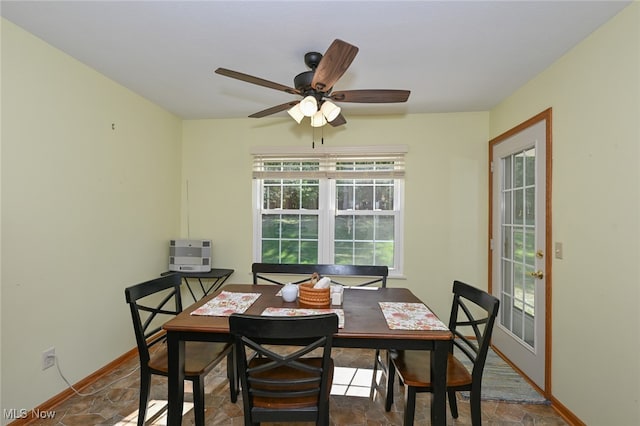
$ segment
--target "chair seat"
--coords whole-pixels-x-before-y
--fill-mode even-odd
[[[405,350],[399,350],[393,360],[398,374],[405,385],[421,388],[431,388],[430,367],[431,355],[431,351]],[[447,389],[467,386],[472,383],[472,377],[470,373],[467,369],[453,354],[449,354],[447,366]]]
[[[199,376],[209,371],[224,357],[228,354],[232,347],[231,343],[205,342],[185,342],[185,376]],[[156,352],[152,354],[148,364],[151,369],[166,374],[168,373],[168,354],[166,344],[164,344]]]
[[[294,398],[273,398],[253,395],[253,405],[257,408],[280,409],[297,409],[313,407],[317,407],[318,403],[318,394]],[[282,366],[263,373],[255,373],[253,377],[269,380],[297,380],[314,377],[316,375],[310,374],[305,374],[304,371],[286,366]],[[278,386],[254,385],[252,389],[276,389],[280,390],[301,391],[307,389],[317,388],[317,383],[315,384],[305,384],[285,386]],[[322,368],[322,358],[304,358],[297,361],[315,368]],[[254,368],[273,361],[263,358],[255,358],[249,362],[249,368]],[[331,358],[330,364],[327,388],[329,393],[332,385],[334,365]]]

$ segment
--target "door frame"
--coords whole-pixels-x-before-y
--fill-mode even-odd
[[[552,325],[552,222],[552,132],[552,108],[549,108],[532,117],[489,141],[489,182],[488,253],[488,291],[492,295],[493,273],[493,251],[491,247],[491,243],[493,232],[493,174],[492,170],[494,146],[529,127],[546,120],[545,132],[546,146],[545,159],[546,163],[545,202],[545,261],[545,370],[544,374],[545,382],[545,389],[541,389],[530,381],[534,387],[539,389],[548,400],[551,395],[551,373]],[[510,364],[522,375],[526,377],[521,370],[507,359]]]

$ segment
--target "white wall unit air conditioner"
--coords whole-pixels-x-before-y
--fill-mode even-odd
[[[170,240],[169,267],[169,271],[196,272],[209,272],[211,269],[211,240],[185,239]]]

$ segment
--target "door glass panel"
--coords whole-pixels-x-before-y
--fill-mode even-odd
[[[525,220],[525,224],[530,225],[535,225],[535,187],[529,187],[525,189],[525,202],[524,200],[525,208],[525,214],[524,218]]]
[[[507,224],[511,224],[512,222],[512,212],[513,208],[512,203],[512,193],[510,192],[504,192],[503,204],[503,213],[504,223]]]
[[[512,250],[511,237],[512,227],[508,226],[503,226],[502,238],[503,238],[502,244],[503,256],[507,259],[513,258],[512,257]]]
[[[514,210],[513,215],[515,224],[523,224],[523,215],[524,217],[523,211],[524,207],[523,192],[521,189],[514,190],[515,201],[514,199]]]
[[[512,156],[511,158],[510,156],[503,159],[503,173],[504,177],[503,182],[503,187],[506,191],[507,190],[512,188]]]
[[[511,328],[511,310],[505,309],[501,311],[501,322],[503,326],[510,330]],[[511,306],[511,297],[503,292],[502,296],[501,305],[504,306]]]
[[[500,320],[502,325],[516,337],[531,347],[535,347],[534,331],[536,278],[531,274],[535,272],[536,253],[535,227],[535,148],[530,148],[502,158],[503,185],[501,195],[502,210],[501,214],[502,248],[502,261],[501,276],[502,300]]]
[[[513,161],[514,167],[513,174],[514,188],[522,188],[524,181],[524,153],[519,153],[514,155],[513,156]]]
[[[525,263],[526,254],[525,247],[526,242],[525,237],[525,232],[523,227],[516,227],[514,234],[514,260],[522,264]]]
[[[523,155],[525,158],[525,185],[530,186],[535,185],[535,147],[524,152]]]
[[[524,298],[523,291],[523,281],[524,271],[521,263],[514,263],[514,272],[513,285],[514,289],[513,293],[514,300],[513,304],[517,309],[521,310],[524,308],[523,303]]]
[[[524,252],[526,265],[535,266],[535,231],[532,227],[525,228],[525,242],[524,244],[525,248]]]
[[[512,331],[515,336],[521,340],[523,340],[522,329],[522,311],[518,309],[514,309],[513,314],[513,324]]]

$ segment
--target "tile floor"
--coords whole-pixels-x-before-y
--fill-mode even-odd
[[[373,398],[370,398],[371,368],[374,356],[371,350],[335,348],[333,355],[337,366],[345,367],[337,370],[331,403],[331,424],[340,426],[353,425],[401,425],[403,412],[403,392],[401,388],[396,389],[395,403],[390,412],[384,411],[384,386],[377,386]],[[84,389],[82,394],[95,393],[89,396],[75,396],[56,407],[54,419],[36,420],[32,425],[47,426],[128,426],[136,424],[137,418],[139,375],[135,369],[138,363],[136,358],[95,384],[93,389]],[[483,425],[565,425],[565,421],[549,406],[541,405],[512,404],[501,402],[482,401]],[[230,402],[228,386],[226,379],[225,363],[221,363],[206,379],[206,425],[243,425],[243,416],[241,400],[234,404]],[[153,425],[165,425],[162,413],[166,398],[166,379],[153,376],[151,398],[154,402],[150,405],[148,419],[153,412],[160,412]],[[418,394],[415,425],[429,425],[430,394]],[[451,425],[470,425],[469,403],[460,399],[458,403],[460,415],[458,419],[453,419],[449,416],[447,423]],[[192,425],[194,419],[189,397],[186,393],[183,425]]]

